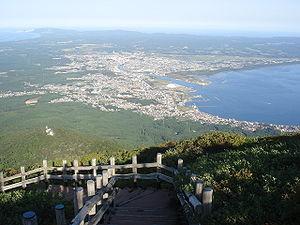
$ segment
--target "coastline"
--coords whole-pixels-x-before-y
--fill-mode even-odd
[[[228,118],[201,111],[199,107],[196,107],[200,112],[206,114],[214,120],[219,122],[215,124],[226,124],[224,125],[232,124],[234,127],[237,126],[244,128],[248,130],[255,130],[254,127],[258,126],[266,129],[270,128],[278,130],[282,132],[300,132],[300,125],[288,125],[259,122],[253,121],[253,122],[241,120],[237,120],[233,118]],[[180,79],[174,79],[180,82],[178,84],[189,88],[194,91],[186,92],[189,96],[186,100],[185,106],[192,108],[195,106],[195,100],[199,101],[199,95],[198,90],[192,85],[200,85],[193,83],[187,82]],[[229,70],[224,70],[224,71],[208,75],[210,77],[214,75],[226,73],[228,72],[247,71],[277,67],[287,66],[300,65],[299,61],[298,63],[292,62],[294,63],[282,63],[278,64],[266,65],[254,67],[249,67],[241,69]],[[173,83],[174,78],[168,76],[169,81]],[[187,83],[191,85],[186,86],[182,83]],[[203,102],[206,100],[201,96],[200,99],[203,98]],[[203,77],[200,74],[199,77]]]

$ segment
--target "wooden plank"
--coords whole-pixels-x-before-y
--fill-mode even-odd
[[[112,193],[104,204],[97,213],[88,223],[88,225],[97,225],[100,221],[102,218],[104,214],[109,208],[113,201],[115,197],[117,192],[115,188],[113,192],[114,193]]]
[[[25,176],[32,175],[33,174],[42,172],[44,170],[41,166],[41,168],[37,168],[33,170],[25,172]]]
[[[76,169],[80,171],[86,171],[91,170],[95,167],[91,166],[80,166],[76,167],[72,166],[64,168],[65,167],[55,167],[51,166],[53,167],[48,167],[48,170],[50,170],[54,172],[62,172],[65,168],[65,171],[74,171]],[[97,168],[99,167],[98,165]]]
[[[79,174],[77,175],[78,179],[85,179],[83,180],[90,179],[94,179],[94,176],[90,174]],[[73,178],[71,179],[74,179],[74,175],[72,176]]]
[[[105,166],[101,166],[101,169],[108,169],[112,168],[119,169],[124,169],[141,168],[153,168],[157,167],[157,163],[156,162],[154,163],[148,163],[132,164],[117,165],[111,166],[112,165]]]
[[[120,179],[130,179],[134,178],[141,179],[157,179],[158,177],[158,173],[151,173],[149,174],[117,174],[115,177],[115,178]]]
[[[36,183],[45,179],[44,176],[45,175],[41,175],[39,176],[34,178],[28,179],[25,181],[26,185],[33,183]]]
[[[171,168],[173,167],[169,167],[165,165],[162,164],[157,166],[168,171],[175,174],[177,170],[178,169]]]
[[[184,193],[186,196],[189,202],[193,208],[194,212],[197,214],[201,214],[202,212],[202,203],[198,200],[196,196],[190,193],[191,192],[184,191]]]
[[[93,179],[94,177],[93,175],[87,174],[77,174],[77,177],[76,175],[64,175],[65,179],[71,180],[74,179],[75,181],[76,177],[79,179],[83,179],[85,180],[89,179]],[[56,175],[48,174],[47,177],[47,179],[52,179],[61,180],[63,179],[63,175]]]
[[[96,167],[92,166],[79,166],[76,168],[80,171],[84,171],[91,170],[95,168],[98,170],[99,169],[101,169],[101,166],[97,166],[96,164]],[[70,171],[71,170],[75,169],[73,167],[69,167]]]
[[[169,183],[174,184],[174,179],[173,178],[163,174],[158,174],[158,178],[164,181]]]
[[[23,173],[18,173],[20,174],[15,174],[15,175],[8,177],[6,177],[2,180],[5,182],[20,178],[22,178],[22,174]],[[23,175],[27,176],[30,175],[34,174],[35,173],[42,172],[43,170],[43,168],[38,168],[33,170],[25,172],[24,173]],[[25,169],[23,170],[25,171]]]
[[[91,209],[101,200],[104,193],[109,192],[113,189],[113,185],[115,184],[116,180],[115,178],[112,178],[106,187],[105,187],[96,193],[98,194],[96,195],[92,198],[86,202],[80,211],[75,217],[72,221],[72,225],[79,225],[84,219]]]
[[[147,163],[133,164],[115,165],[100,165],[96,166],[97,171],[98,170],[105,170],[113,168],[114,169],[129,169],[137,167],[138,168],[152,168],[157,167],[157,162],[153,162],[155,163]],[[76,169],[80,171],[86,171],[94,169],[95,167],[91,166],[80,166],[76,167],[72,166],[70,167],[66,167],[65,170],[68,171],[72,171]],[[54,172],[57,171],[62,171],[65,169],[62,167],[48,167],[48,170],[50,170]]]
[[[16,174],[12,176],[8,177],[6,177],[2,180],[5,182],[20,178],[22,177],[21,172],[20,174]]]
[[[9,185],[4,186],[3,189],[5,191],[19,187],[23,186],[22,185],[22,182],[17,182],[19,183],[16,183]]]
[[[64,168],[62,167],[57,167],[52,166],[48,167],[48,171],[49,170],[53,172],[59,172],[63,171]]]

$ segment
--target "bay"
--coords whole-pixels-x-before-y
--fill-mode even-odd
[[[207,78],[212,84],[205,86],[184,82],[168,78],[163,78],[172,82],[189,87],[196,90],[190,94],[200,95],[204,98],[196,98],[187,105],[196,105],[201,111],[225,118],[233,118],[237,120],[243,121],[260,122],[269,124],[292,125],[300,125],[300,65],[286,65],[282,66],[276,66],[251,70],[245,71],[241,71],[227,72],[213,75]]]

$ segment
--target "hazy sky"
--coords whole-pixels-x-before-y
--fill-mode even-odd
[[[104,0],[0,0],[0,27],[75,27],[98,28],[166,28],[173,29],[177,28],[196,29],[220,29],[243,30],[271,31],[300,33],[300,0],[205,0],[207,1],[198,0]]]

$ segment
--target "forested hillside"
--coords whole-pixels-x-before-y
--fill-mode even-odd
[[[80,162],[87,165],[92,158],[96,158],[99,163],[107,163],[111,155],[115,155],[117,164],[130,162],[132,154],[138,154],[138,162],[152,162],[158,152],[163,153],[163,163],[172,166],[176,166],[178,158],[182,158],[185,165],[205,181],[206,185],[214,187],[214,207],[212,215],[203,220],[195,218],[205,225],[234,224],[256,224],[267,225],[300,224],[300,134],[248,138],[238,134],[215,132],[195,138],[176,142],[167,142],[158,146],[139,149],[131,151],[122,150],[117,152],[95,152],[90,154],[79,156]],[[14,191],[0,195],[0,224],[6,224],[4,213],[10,213],[10,219],[26,210],[41,211],[38,207],[29,202],[46,197],[47,202],[54,203],[58,197],[45,194],[34,194],[34,190],[30,192],[20,191]],[[72,203],[67,208],[72,218]],[[190,190],[194,187],[182,184],[185,188]],[[55,163],[61,163],[60,159]]]

